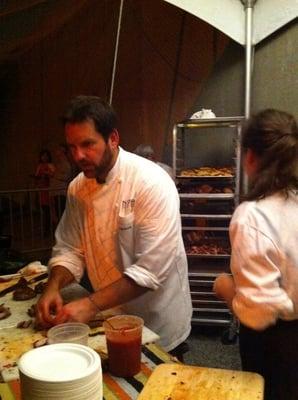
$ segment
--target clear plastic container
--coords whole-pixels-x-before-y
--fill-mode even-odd
[[[70,322],[62,324],[50,328],[47,334],[49,344],[62,343],[75,343],[84,345],[88,346],[88,335],[90,330],[89,326],[83,323],[73,322]]]

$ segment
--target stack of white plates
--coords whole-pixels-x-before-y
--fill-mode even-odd
[[[20,359],[18,364],[20,373],[22,400],[102,400],[102,378],[101,361],[99,355],[92,349],[84,345],[68,343],[63,343],[59,344],[54,344],[34,349],[24,354]]]

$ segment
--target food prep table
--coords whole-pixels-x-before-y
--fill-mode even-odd
[[[144,345],[142,349],[142,356],[141,371],[132,378],[127,378],[127,379],[115,377],[108,373],[103,373],[103,400],[127,400],[136,399],[143,388],[149,377],[156,366],[157,365],[165,363],[169,363],[173,364],[176,360],[176,359],[164,351],[158,346],[152,343],[153,344]],[[1,400],[21,400],[20,387],[19,380],[13,380],[6,383],[0,383],[0,392]]]
[[[103,373],[103,400],[208,400],[212,399],[225,400],[262,400],[264,391],[264,382],[262,377],[258,374],[247,372],[191,366],[187,366],[180,363],[156,344],[152,343],[142,347],[142,357],[141,370],[138,374],[131,378],[118,378],[108,373]],[[1,400],[21,400],[20,385],[18,379],[7,383],[0,383],[0,392]]]
[[[103,386],[104,400],[128,400],[132,399],[147,400],[192,400],[196,399],[205,400],[212,398],[209,391],[216,387],[221,396],[220,400],[263,400],[263,380],[259,375],[245,372],[198,367],[185,366],[155,343],[147,343],[156,341],[158,337],[155,333],[145,328],[143,336],[141,371],[132,378],[118,378],[106,372],[103,375]],[[28,342],[24,339],[26,335],[30,337],[30,331],[33,335],[33,328],[19,329],[15,327],[18,318],[26,318],[26,311],[36,299],[20,302],[11,301],[12,294],[10,293],[0,299],[2,303],[7,303],[11,307],[12,315],[5,320],[0,321],[0,335],[5,329],[19,333],[18,340],[25,350],[25,345],[29,346],[26,350],[32,349],[32,340]],[[1,374],[10,381],[0,383],[0,400],[21,400],[20,386],[15,366],[10,372],[6,370],[7,374]],[[86,291],[78,285],[73,285],[64,290],[64,298],[69,301],[75,298],[86,295]],[[102,353],[106,352],[104,335],[98,335],[90,338],[90,346]],[[185,397],[187,392],[194,389],[201,397]],[[181,392],[181,383],[185,379],[185,390]],[[0,283],[0,290],[4,288],[9,283]],[[147,386],[146,384],[150,376],[152,376]],[[6,343],[1,343],[2,350]]]

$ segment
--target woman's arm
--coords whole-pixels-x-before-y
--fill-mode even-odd
[[[218,298],[222,299],[222,300],[226,301],[227,304],[230,310],[233,312],[232,303],[236,293],[235,290],[235,285],[232,276],[225,273],[223,273],[218,276],[215,280],[213,286],[213,290]]]
[[[262,330],[275,323],[280,316],[285,316],[291,314],[294,308],[293,303],[284,289],[280,284],[281,278],[281,273],[278,263],[282,259],[278,249],[272,241],[256,224],[252,225],[248,222],[236,222],[231,223],[230,230],[230,234],[232,247],[231,268],[235,284],[236,293],[232,303],[233,310],[242,323],[256,330]]]

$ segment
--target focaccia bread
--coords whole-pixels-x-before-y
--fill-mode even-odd
[[[209,177],[207,176],[215,177],[217,176],[232,177],[234,176],[232,167],[209,167],[205,166],[207,167],[203,167],[195,168],[185,169],[180,172],[180,176],[189,177]]]

